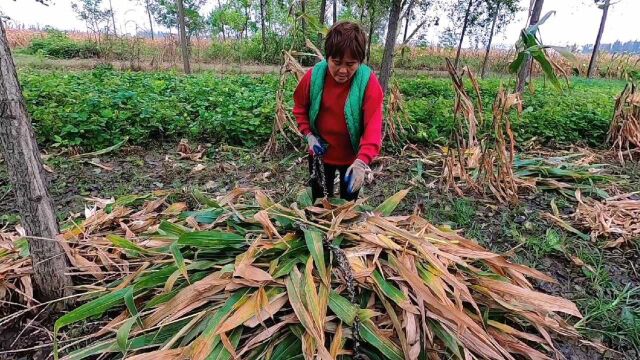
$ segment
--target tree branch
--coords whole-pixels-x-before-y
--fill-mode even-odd
[[[427,22],[428,20],[424,19],[421,23],[420,22],[417,26],[407,38],[403,41],[403,45],[406,45],[417,33]]]

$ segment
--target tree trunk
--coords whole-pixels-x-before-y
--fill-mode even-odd
[[[319,15],[319,21],[321,26],[325,26],[326,10],[326,0],[321,0]],[[323,44],[322,43],[323,39],[323,35],[322,34],[318,34],[318,38],[317,42],[321,50],[323,48]],[[315,59],[319,62],[321,60],[319,59]]]
[[[402,43],[401,57],[401,61],[404,62],[406,47],[408,32],[408,28],[411,15],[411,9],[409,9],[405,18],[405,25]]]
[[[401,7],[401,0],[393,0],[390,12],[387,34],[381,67],[380,76],[380,82],[384,93],[386,94],[389,86],[390,79],[392,74],[394,53]]]
[[[248,7],[245,7],[245,27],[244,25],[245,31],[245,38],[248,39],[249,39],[248,31],[249,15]]]
[[[14,63],[9,48],[4,26],[0,20],[0,143],[16,198],[16,204],[21,217],[21,222],[27,234],[33,266],[33,277],[35,288],[35,295],[39,301],[50,301],[71,295],[72,280],[69,275],[66,255],[60,243],[55,240],[59,232],[53,204],[48,192],[46,180],[38,146],[35,139],[30,119],[18,80]]]
[[[303,16],[301,16],[301,23],[303,36],[303,40],[307,39],[306,38],[306,24],[305,17]],[[306,12],[306,0],[301,0],[300,2],[301,6],[301,10],[304,15]]]
[[[486,69],[487,65],[493,38],[496,25],[499,14],[500,7],[500,3],[498,3],[497,2],[494,16],[487,46],[485,55],[482,66],[481,74],[481,78],[485,78]]]
[[[154,36],[153,23],[150,9],[149,4],[149,0],[146,0],[146,8],[149,21],[151,36],[152,40],[154,40]]]
[[[266,36],[265,13],[265,4],[266,0],[260,0],[260,7],[261,27],[262,44],[263,54],[263,58],[266,53],[267,49]]]
[[[607,18],[610,5],[610,0],[607,0],[603,6],[603,11],[599,29],[593,51],[590,61],[588,69],[587,77],[590,78],[593,76],[594,71],[597,64],[597,58],[602,36],[605,28]]]
[[[375,8],[375,3],[373,0],[370,5],[370,23],[367,48],[366,62],[369,64],[370,62],[370,57],[372,41],[374,30]]]
[[[361,4],[360,15],[359,20],[359,24],[362,25],[363,23],[364,18],[365,6],[366,2],[364,0]],[[322,0],[325,1],[327,0]]]
[[[184,9],[183,4],[183,0],[176,0],[177,7],[178,13],[178,19],[179,27],[180,39],[183,61],[183,66],[185,74],[190,74],[191,72],[190,64],[189,59],[189,54],[187,40],[185,24]]]
[[[111,14],[113,26],[114,36],[118,37],[117,36],[116,25],[114,13],[113,9],[112,2],[113,1],[109,0],[109,3]]]
[[[462,46],[466,31],[468,25],[468,21],[472,5],[473,5],[473,0],[469,0],[469,3],[465,13],[465,16],[461,35],[457,51],[454,66],[456,70],[458,67],[460,56]]]
[[[517,92],[523,92],[526,84],[527,79],[530,77],[532,65],[532,59],[528,54],[526,60],[524,63],[519,72],[518,77],[516,89]],[[529,26],[537,24],[541,16],[542,10],[544,4],[544,0],[536,0],[532,10],[531,15],[529,22]]]
[[[337,21],[337,1],[339,0],[333,0],[333,23],[334,25]]]

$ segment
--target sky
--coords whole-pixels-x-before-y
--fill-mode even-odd
[[[559,45],[586,44],[594,42],[597,32],[602,12],[593,4],[593,0],[546,0],[542,13],[555,10],[556,14],[547,21],[541,28],[542,39],[546,44]],[[32,0],[0,0],[0,10],[14,21],[20,24],[45,26],[49,25],[62,30],[85,30],[83,22],[77,19],[71,8],[72,0],[54,0],[50,6],[44,6]],[[609,43],[619,40],[623,42],[631,40],[640,40],[640,25],[637,18],[640,13],[640,0],[619,0],[619,3],[611,7],[602,43]],[[112,0],[117,26],[121,32],[135,33],[136,28],[148,29],[148,21],[143,7],[134,0]],[[525,25],[526,12],[522,11],[515,19],[496,40],[497,44],[506,45],[514,44],[521,28]],[[436,29],[429,32],[427,38],[432,41],[437,41]],[[214,1],[209,1],[208,5],[204,7],[203,14],[209,11],[213,6]],[[530,0],[520,0],[522,8],[528,8]],[[154,25],[154,30],[160,28]],[[103,1],[108,5],[108,0]]]

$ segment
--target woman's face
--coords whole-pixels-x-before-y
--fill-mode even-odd
[[[328,66],[330,74],[334,78],[336,82],[341,83],[345,83],[351,79],[360,66],[360,62],[349,54],[345,54],[342,58],[335,58],[330,56],[328,60]]]

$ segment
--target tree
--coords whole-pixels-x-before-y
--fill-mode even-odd
[[[103,29],[108,29],[108,24],[112,14],[111,10],[102,10],[102,0],[80,0],[76,2],[71,3],[72,10],[77,14],[77,17],[85,22],[87,29],[96,34],[99,41],[100,34]]]
[[[266,28],[266,21],[265,16],[266,0],[260,0],[260,12],[261,30],[263,57],[265,53],[266,54],[267,49]],[[323,0],[324,3],[327,0]]]
[[[604,32],[605,27],[609,9],[611,5],[611,0],[594,0],[594,2],[602,11],[602,15],[598,33],[596,39],[593,49],[592,55],[589,64],[587,75],[588,79],[592,77],[597,63],[597,58],[602,36]]]
[[[240,38],[247,22],[245,16],[235,2],[229,2],[213,10],[209,16],[208,22],[210,26],[212,35],[216,35],[222,33],[223,39],[224,41],[227,36],[226,30],[228,29],[235,32],[237,37]]]
[[[392,0],[388,23],[387,34],[380,73],[380,82],[384,93],[386,94],[392,73],[394,53],[400,14],[402,7],[401,0]]]
[[[71,294],[72,281],[68,273],[67,259],[64,250],[56,238],[59,232],[53,204],[48,192],[46,179],[39,149],[34,137],[34,133],[18,79],[15,67],[9,47],[3,22],[0,20],[0,143],[7,167],[11,183],[17,200],[16,204],[21,216],[21,221],[27,235],[32,262],[35,293],[39,300],[46,301],[62,298]]]
[[[520,10],[517,0],[485,0],[485,6],[487,6],[486,14],[491,18],[491,26],[488,37],[485,55],[483,61],[481,72],[481,77],[484,78],[494,35],[500,32],[515,18],[515,14]]]
[[[189,53],[187,39],[185,23],[185,13],[183,5],[183,0],[176,0],[177,8],[177,13],[179,26],[180,40],[184,71],[187,75],[191,73],[189,57]]]
[[[192,36],[199,33],[206,27],[204,19],[199,12],[206,0],[182,0],[182,4],[184,11],[184,16],[187,41],[188,42]],[[150,5],[151,12],[158,23],[169,29],[178,28],[178,12],[176,0],[148,0]]]
[[[459,60],[462,46],[465,36],[466,31],[468,26],[474,0],[469,0],[466,9],[464,17],[463,25],[458,46],[455,60],[454,65],[456,69],[458,68]]]
[[[154,40],[153,20],[151,11],[150,0],[136,0],[136,4],[140,5],[144,4],[146,13],[147,13],[150,29],[151,39]]]
[[[110,13],[112,21],[113,29],[114,36],[117,36],[116,24],[115,17],[112,4],[112,0],[109,0]]]
[[[531,56],[527,54],[525,57],[525,63],[520,69],[518,74],[518,78],[516,88],[516,92],[522,92],[527,80],[531,74],[532,60]],[[534,0],[533,6],[530,10],[529,17],[529,26],[533,26],[537,24],[540,20],[542,9],[544,4],[544,0]]]

